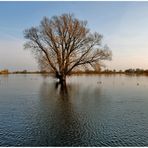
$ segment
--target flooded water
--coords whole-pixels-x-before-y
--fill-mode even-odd
[[[0,145],[3,146],[148,146],[148,77],[142,76],[111,75],[81,76],[72,76],[67,79],[67,89],[61,90],[59,85],[56,84],[53,78],[34,74],[22,75],[0,75]]]

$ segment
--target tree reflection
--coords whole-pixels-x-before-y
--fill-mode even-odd
[[[98,99],[100,95],[100,90],[99,88],[94,86],[94,87],[87,86],[85,87],[81,87],[81,85],[73,84],[72,83],[65,85],[61,85],[61,83],[50,83],[44,82],[41,86],[40,92],[40,96],[42,104],[41,109],[45,111],[43,114],[42,119],[42,123],[44,124],[44,128],[42,130],[46,131],[46,134],[43,136],[47,139],[43,142],[47,143],[44,145],[53,146],[86,146],[88,145],[90,141],[86,140],[93,136],[94,134],[93,132],[88,130],[93,128],[91,122],[92,122],[90,114],[92,112],[91,109],[94,109],[91,106],[97,107],[99,99]]]
[[[41,87],[41,95],[42,103],[46,103],[42,105],[47,108],[47,104],[48,102],[49,107],[47,111],[44,115],[46,115],[41,119],[45,120],[46,124],[47,127],[48,125],[48,131],[46,126],[46,137],[48,137],[48,139],[47,140],[50,146],[73,146],[77,145],[77,146],[82,143],[81,140],[81,124],[79,121],[79,117],[73,106],[72,102],[71,101],[71,85],[61,85],[61,83],[47,84],[45,81]],[[53,98],[54,94],[56,94],[56,98]],[[75,89],[73,85],[73,87],[73,92]],[[47,97],[49,98],[47,102],[47,98]],[[47,124],[47,120],[48,118],[48,122]],[[76,139],[77,141],[77,142],[75,141]]]

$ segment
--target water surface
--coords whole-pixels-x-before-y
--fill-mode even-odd
[[[21,75],[17,74],[18,75],[0,75],[0,145],[3,146],[148,146],[148,77],[144,76],[109,75],[76,76],[69,77],[67,81],[67,89],[63,91],[61,90],[59,85],[57,85],[52,77],[48,77],[32,74]]]

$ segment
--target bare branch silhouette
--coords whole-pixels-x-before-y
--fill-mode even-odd
[[[29,29],[26,29],[24,33],[24,37],[29,40],[25,43],[25,48],[28,48],[32,50],[39,62],[40,67],[43,69],[49,70],[54,73],[57,78],[60,79],[61,82],[66,80],[66,76],[76,69],[78,68],[83,69],[88,69],[92,68],[96,69],[96,67],[101,66],[101,61],[104,60],[111,60],[111,52],[108,48],[107,46],[102,46],[102,35],[96,32],[95,33],[91,33],[89,29],[87,27],[87,23],[86,21],[82,21],[74,17],[73,15],[69,14],[64,14],[60,16],[55,16],[50,19],[46,17],[43,18],[39,27],[33,27]]]

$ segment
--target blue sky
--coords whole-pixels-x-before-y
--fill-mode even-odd
[[[29,51],[23,50],[23,44],[25,40],[23,37],[23,30],[32,26],[38,26],[44,15],[45,16],[51,17],[54,15],[60,15],[63,13],[74,13],[77,18],[88,21],[88,26],[92,32],[96,31],[104,35],[103,43],[108,44],[113,53],[113,58],[111,62],[105,62],[108,69],[118,69],[135,68],[140,67],[146,69],[148,69],[148,32],[148,2],[71,2],[19,2],[2,2],[1,0],[0,5],[0,56],[0,69],[7,68],[11,70],[21,70],[25,69],[30,70],[35,70],[38,68],[35,60]]]

